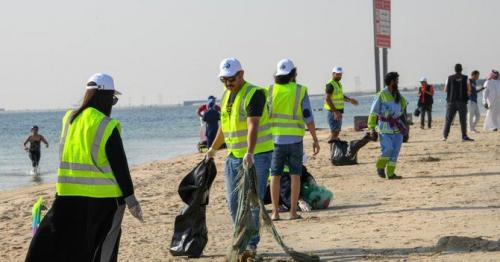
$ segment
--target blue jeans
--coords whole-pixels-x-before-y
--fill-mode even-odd
[[[380,134],[381,156],[384,157],[388,157],[390,161],[396,163],[398,158],[402,143],[403,143],[403,135],[401,134]]]
[[[271,165],[271,176],[280,176],[284,174],[284,169],[285,163],[289,169],[288,173],[292,175],[302,175],[303,153],[303,141],[298,143],[290,144],[275,144]]]
[[[236,218],[238,203],[238,195],[235,190],[236,188],[236,179],[239,166],[243,163],[243,158],[237,158],[230,156],[226,158],[225,167],[225,176],[226,196],[230,213],[234,224]],[[254,155],[255,164],[257,179],[257,195],[263,200],[265,196],[272,156],[272,152],[268,152]],[[259,224],[259,208],[252,209],[254,223]],[[250,241],[249,246],[256,247],[260,240],[260,236],[257,235]]]
[[[333,132],[337,132],[341,131],[342,123],[342,119],[338,120],[335,119],[334,114],[330,111],[326,111],[327,115],[327,121],[329,125],[331,131]]]

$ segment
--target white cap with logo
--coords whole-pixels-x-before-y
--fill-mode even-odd
[[[240,71],[242,70],[242,68],[240,62],[235,58],[231,57],[223,60],[220,64],[220,70],[219,77],[231,77],[235,75]]]
[[[332,73],[343,73],[343,68],[339,66],[337,66],[332,69]]]
[[[95,89],[100,90],[109,90],[113,91],[117,95],[121,95],[121,92],[117,91],[114,86],[114,82],[112,77],[110,75],[103,73],[97,73],[93,75],[88,79],[86,89],[89,90]],[[96,84],[97,85],[87,85],[91,82],[92,82]]]
[[[427,78],[425,76],[420,78],[420,82],[427,82]]]
[[[286,75],[290,74],[290,73],[294,68],[295,70],[295,66],[293,62],[293,61],[287,58],[288,59],[283,59],[278,62],[275,76],[279,76]]]

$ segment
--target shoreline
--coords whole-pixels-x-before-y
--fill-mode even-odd
[[[309,158],[306,166],[317,182],[333,191],[334,197],[328,209],[302,213],[303,220],[287,221],[288,214],[282,213],[283,220],[275,223],[285,242],[296,250],[315,253],[325,260],[371,260],[398,261],[406,259],[413,260],[444,260],[461,261],[492,260],[500,256],[500,252],[433,252],[421,247],[433,247],[441,237],[452,236],[481,237],[490,241],[497,241],[500,234],[500,179],[500,134],[490,132],[482,132],[473,136],[477,141],[470,143],[461,143],[459,127],[455,124],[447,142],[441,142],[442,121],[434,121],[434,128],[430,130],[411,129],[409,142],[403,145],[396,173],[405,177],[398,181],[390,181],[378,178],[375,173],[374,162],[379,153],[379,143],[370,143],[358,153],[358,166],[332,166],[328,160],[329,152],[326,142],[327,131],[319,130],[321,152],[316,158]],[[136,196],[141,203],[145,218],[145,224],[138,223],[127,211],[123,222],[119,261],[168,261],[181,259],[170,256],[168,249],[173,230],[175,217],[184,206],[177,193],[178,183],[205,155],[195,153],[131,167]],[[4,237],[0,238],[0,261],[20,261],[26,253],[31,239],[31,205],[42,195],[48,208],[52,203],[56,191],[52,183],[36,186],[26,187],[0,192],[0,231]],[[219,151],[215,158],[218,174],[211,188],[210,203],[207,207],[208,244],[200,261],[223,261],[232,236],[232,223],[226,206],[223,170],[225,153]],[[258,251],[268,261],[275,259],[289,260],[267,232],[263,232]],[[354,132],[351,127],[343,131],[342,138],[348,140],[359,138],[364,132]],[[311,140],[307,134],[304,145],[307,154],[311,153]]]
[[[193,157],[199,155],[198,151],[193,153],[181,153],[180,155],[176,155],[171,157],[164,158],[164,159],[148,161],[140,164],[130,165],[129,167],[132,173],[132,170],[153,164],[156,162],[161,162],[166,161],[173,160],[177,158],[189,157]],[[53,184],[55,188],[55,181],[47,181],[40,184],[34,185],[24,185],[12,187],[10,188],[0,189],[0,194],[20,189],[24,189],[34,187],[42,187],[48,184]],[[350,130],[353,132],[361,134],[367,130],[361,131],[353,131],[354,125],[352,124],[346,124],[343,128],[343,130]],[[318,132],[324,132],[328,130],[328,127],[317,127],[316,130]],[[444,117],[440,116],[433,119],[434,122],[440,122],[444,121]],[[306,132],[304,141],[307,141],[310,137],[306,128]],[[57,170],[50,175],[54,175],[54,179],[57,175]],[[414,116],[412,115],[413,122],[415,122]],[[411,127],[417,127],[414,123]],[[32,177],[32,175],[28,175]]]

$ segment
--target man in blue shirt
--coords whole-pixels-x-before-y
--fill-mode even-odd
[[[479,107],[477,103],[477,97],[478,93],[482,91],[484,88],[477,89],[477,83],[476,83],[479,78],[480,73],[476,70],[474,70],[471,74],[470,81],[469,79],[471,89],[471,93],[469,96],[469,108],[468,106],[469,112],[468,118],[469,120],[469,129],[471,132],[478,133],[476,129],[477,123],[478,123],[480,118],[480,114]]]
[[[208,148],[210,148],[216,136],[219,125],[218,125],[220,118],[220,114],[218,110],[216,108],[216,98],[212,96],[210,96],[208,100],[207,106],[207,110],[203,115],[202,120],[207,123],[206,124],[207,149]]]

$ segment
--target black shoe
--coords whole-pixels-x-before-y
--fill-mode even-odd
[[[395,179],[401,179],[404,177],[400,176],[399,176],[395,174],[393,175],[391,175],[393,176],[386,178],[390,180]]]
[[[498,128],[494,128],[495,129],[491,130],[495,132],[498,131]]]
[[[466,136],[462,138],[462,141],[465,142],[470,141],[471,142],[475,140],[470,138],[471,137]]]
[[[382,178],[385,178],[386,177],[385,172],[385,170],[383,169],[377,169],[377,175]]]

